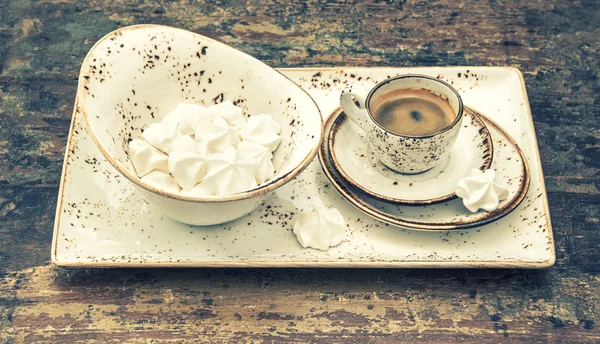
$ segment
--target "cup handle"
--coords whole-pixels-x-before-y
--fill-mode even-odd
[[[369,91],[364,87],[357,85],[351,85],[342,90],[340,97],[340,105],[345,114],[364,131],[367,132],[367,117],[365,103],[365,99]],[[358,101],[358,106],[354,101]]]

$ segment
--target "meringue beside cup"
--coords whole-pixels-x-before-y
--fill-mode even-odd
[[[489,169],[484,172],[478,169],[473,168],[469,176],[463,178],[459,181],[455,192],[458,197],[462,198],[464,206],[471,212],[475,212],[482,209],[488,212],[494,211],[498,206],[500,202],[508,197],[508,189],[494,181],[496,174],[495,170]]]
[[[273,152],[281,141],[279,124],[269,115],[262,114],[248,118],[248,123],[241,109],[228,100],[219,104],[207,107],[195,104],[180,104],[159,123],[153,123],[144,130],[140,138],[129,142],[129,155],[139,178],[149,184],[163,190],[187,196],[200,197],[228,195],[253,189],[273,177],[275,170],[272,162]]]
[[[314,209],[310,212],[300,214],[295,222],[293,231],[299,242],[304,248],[309,247],[321,250],[325,250],[338,245],[346,238],[346,227],[344,219],[340,212],[335,208],[328,209],[324,208]]]

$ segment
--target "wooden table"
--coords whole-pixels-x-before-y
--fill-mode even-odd
[[[158,342],[391,342],[600,342],[600,137],[599,88],[600,6],[599,1],[373,1],[304,1],[296,3],[264,1],[225,5],[226,1],[163,1],[1,0],[0,5],[0,340],[7,343]],[[119,27],[139,23],[156,23],[180,27],[221,40],[277,67],[354,65],[359,66],[504,65],[519,67],[525,76],[540,146],[557,249],[557,265],[546,270],[187,269],[68,269],[53,267],[49,262],[58,184],[75,94],[78,70],[87,51],[101,36]]]

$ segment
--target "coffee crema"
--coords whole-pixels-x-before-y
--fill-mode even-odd
[[[399,135],[420,136],[432,135],[442,130],[450,125],[456,119],[456,112],[446,100],[426,90],[418,90],[404,89],[390,92],[377,99],[371,107],[371,112],[375,121],[387,130]]]

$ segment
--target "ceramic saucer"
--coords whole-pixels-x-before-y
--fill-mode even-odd
[[[437,204],[423,205],[418,207],[399,204],[392,204],[363,193],[343,178],[334,166],[329,148],[329,144],[333,126],[341,114],[342,110],[338,109],[330,116],[325,125],[325,137],[320,148],[319,157],[325,173],[339,193],[357,208],[367,214],[383,222],[407,228],[421,230],[449,230],[470,228],[494,221],[506,215],[516,208],[524,198],[529,187],[530,178],[528,166],[523,152],[509,134],[489,118],[478,113],[477,115],[485,124],[493,141],[495,149],[492,161],[492,167],[496,170],[498,182],[508,187],[509,193],[508,198],[500,203],[499,208],[491,212],[479,211],[475,213],[469,212],[463,205],[461,199],[455,199]],[[466,108],[466,112],[477,113],[471,109]]]
[[[449,156],[431,169],[423,173],[410,175],[398,173],[391,170],[379,161],[368,143],[365,133],[341,111],[333,123],[329,137],[328,142],[332,163],[341,176],[354,187],[375,198],[385,201],[409,205],[420,205],[437,203],[456,198],[454,191],[460,179],[468,175],[473,167],[484,171],[490,167],[493,156],[493,144],[488,130],[484,123],[474,112],[465,111],[461,130]]]

